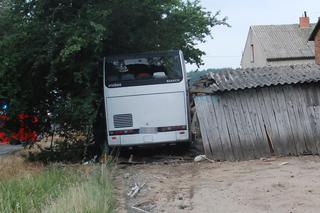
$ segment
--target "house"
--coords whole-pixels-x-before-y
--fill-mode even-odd
[[[314,63],[314,45],[312,41],[308,43],[308,39],[314,27],[314,24],[310,24],[310,20],[305,11],[304,17],[300,17],[299,24],[281,25],[267,25],[251,26],[248,35],[241,61],[241,67],[244,68],[271,66],[277,66],[303,64]]]
[[[231,70],[208,74],[195,84],[191,91],[195,97],[196,112],[199,120],[201,134],[205,151],[207,157],[217,160],[227,160],[231,161],[257,159],[273,155],[278,156],[313,154],[320,154],[320,65],[312,64],[305,65],[277,66]]]
[[[320,29],[320,20],[319,18],[318,22],[314,28],[309,38],[309,42],[310,41],[314,42],[315,50],[315,62],[316,64],[320,64],[320,31],[319,33]]]

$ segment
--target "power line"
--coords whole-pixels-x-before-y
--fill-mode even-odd
[[[204,55],[203,57],[218,58],[238,58],[243,56],[225,56],[211,55]]]

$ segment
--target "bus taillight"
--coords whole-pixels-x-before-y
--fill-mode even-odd
[[[126,135],[135,134],[139,134],[139,129],[132,129],[128,130],[124,130],[112,131],[109,132],[110,136],[121,135]]]
[[[175,131],[186,130],[187,128],[185,125],[183,126],[176,126],[160,127],[158,128],[158,132],[166,132]]]

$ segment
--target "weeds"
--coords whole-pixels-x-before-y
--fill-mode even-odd
[[[114,205],[114,203],[111,184],[108,167],[104,166],[96,167],[92,174],[88,175],[85,181],[76,184],[67,191],[48,208],[43,211],[49,213],[54,213],[67,212],[74,213],[72,212],[81,213],[95,213],[106,212],[104,213],[112,212]]]
[[[41,162],[34,162],[32,163],[27,161],[20,156],[18,155],[10,155],[12,156],[0,157],[0,182],[6,180],[11,179],[15,177],[23,177],[38,174],[43,171],[44,167],[43,163]]]
[[[14,178],[10,180],[4,180],[0,181],[0,212],[86,212],[111,212],[113,208],[114,204],[112,196],[112,187],[108,170],[110,169],[104,165],[102,166],[92,166],[84,168],[81,166],[70,168],[70,166],[66,168],[56,165],[52,165],[38,174],[28,175],[21,178]]]
[[[21,178],[16,178],[9,180],[0,182],[0,208],[1,212],[38,212],[44,206],[46,201],[50,198],[57,198],[65,188],[72,184],[76,179],[76,175],[65,173],[61,168],[52,167],[47,169],[41,173],[37,175],[31,175]]]

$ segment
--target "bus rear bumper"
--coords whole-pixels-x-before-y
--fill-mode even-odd
[[[189,141],[189,134],[188,130],[183,130],[183,131],[161,132],[162,133],[150,134],[139,134],[129,135],[113,136],[109,136],[108,139],[108,144],[111,146],[128,146],[143,145],[152,144],[171,143],[184,142]]]

